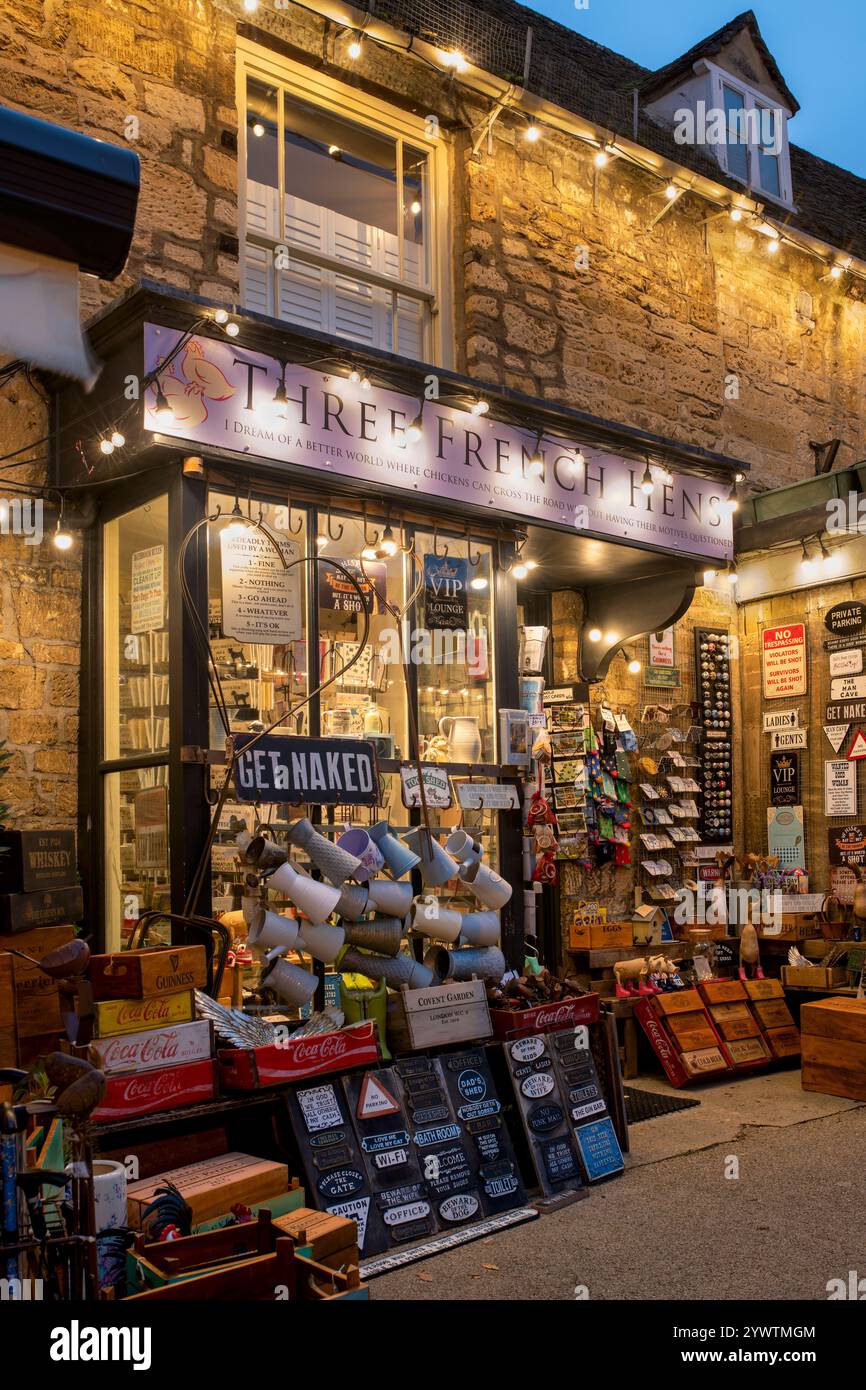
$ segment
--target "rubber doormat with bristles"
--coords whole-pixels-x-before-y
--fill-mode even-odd
[[[697,1099],[674,1096],[623,1086],[627,1120],[630,1125],[688,1108],[701,1104]]]

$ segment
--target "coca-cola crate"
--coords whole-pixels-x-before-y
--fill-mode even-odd
[[[140,1073],[108,1076],[106,1094],[91,1116],[97,1123],[121,1122],[136,1116],[167,1111],[213,1100],[216,1095],[216,1065],[211,1059]]]
[[[520,1010],[490,1009],[494,1038],[501,1040],[511,1040],[543,1032],[553,1032],[597,1022],[599,1017],[599,994],[592,993],[586,995],[534,1006]]]
[[[89,1053],[96,1065],[108,1075],[124,1072],[142,1072],[201,1061],[210,1058],[213,1052],[212,1025],[205,1019],[173,1026],[146,1030],[141,1032],[93,1040],[89,1046]],[[80,1053],[87,1056],[88,1048],[80,1048]]]
[[[375,1067],[380,1061],[375,1021],[367,1020],[334,1032],[290,1039],[281,1044],[243,1049],[218,1049],[221,1085],[224,1090],[250,1090],[298,1081],[317,1075],[348,1070],[357,1067]]]

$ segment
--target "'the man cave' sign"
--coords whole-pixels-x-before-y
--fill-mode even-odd
[[[262,738],[247,752],[241,752],[235,764],[234,779],[237,800],[247,802],[374,805],[379,804],[379,784],[375,750],[372,742],[343,738],[310,738],[298,736],[270,736]]]

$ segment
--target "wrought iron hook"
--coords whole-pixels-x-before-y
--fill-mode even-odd
[[[376,531],[372,539],[368,536],[368,516],[366,500],[363,505],[363,532],[365,548],[372,548],[379,542],[381,531]]]
[[[434,522],[433,533],[433,553],[436,558],[446,558],[448,554],[448,544],[444,542],[444,547],[442,551],[439,550],[438,545],[438,527]]]
[[[329,538],[332,542],[337,542],[342,538],[344,531],[344,524],[337,522],[339,528],[338,533],[335,535],[332,528],[332,512],[331,503],[329,499],[327,514],[326,530]]]
[[[467,556],[470,567],[475,568],[480,564],[482,556],[480,549],[474,558],[472,555],[472,539],[470,523],[467,522],[466,530]]]
[[[290,534],[298,535],[302,531],[304,523],[304,519],[302,514],[297,527],[293,527],[291,518],[292,506],[290,493],[287,493],[287,529]]]

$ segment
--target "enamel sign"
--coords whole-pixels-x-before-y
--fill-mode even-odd
[[[787,698],[804,695],[807,690],[806,646],[805,623],[792,623],[781,626],[764,628],[762,635],[763,679],[763,693],[765,699]]]

